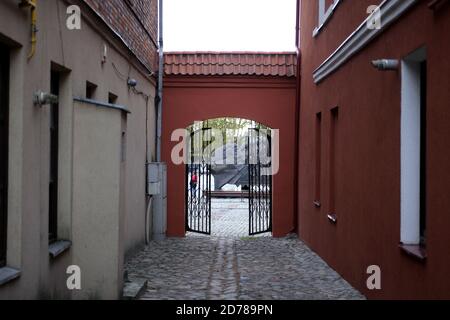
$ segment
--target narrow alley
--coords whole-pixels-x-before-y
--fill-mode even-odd
[[[322,310],[338,313],[333,300],[413,300],[410,309],[401,304],[402,313],[419,310],[416,300],[450,300],[450,40],[450,0],[52,0],[0,0],[0,300],[146,300],[144,308],[154,314],[215,318],[208,310],[220,304],[229,316],[262,315],[257,308],[274,304],[272,315],[304,313],[304,300],[322,300],[322,304],[312,303],[315,317]]]
[[[292,300],[315,299],[320,300],[335,299],[365,299],[362,295],[354,289],[294,235],[279,239],[267,236],[248,237],[248,220],[247,202],[239,199],[227,200],[212,199],[212,236],[206,236],[190,234],[185,238],[170,238],[159,242],[153,241],[143,250],[130,259],[126,267],[130,281],[148,280],[146,291],[139,297],[143,300],[242,300]]]

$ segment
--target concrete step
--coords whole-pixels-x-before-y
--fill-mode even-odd
[[[124,300],[135,300],[137,299],[144,294],[147,288],[148,281],[146,280],[140,279],[136,279],[134,280],[129,280],[124,283],[123,293],[122,298]]]

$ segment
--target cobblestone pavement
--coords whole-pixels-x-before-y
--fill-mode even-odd
[[[211,228],[212,236],[221,237],[241,237],[248,236],[249,212],[248,199],[212,199],[211,207],[212,217],[212,224]]]
[[[365,299],[362,295],[354,289],[294,235],[279,239],[267,237],[248,238],[248,209],[246,201],[234,200],[216,200],[212,202],[213,211],[212,236],[203,236],[192,234],[183,239],[170,238],[159,242],[154,241],[130,260],[126,266],[130,280],[148,280],[148,288],[140,299],[149,300],[204,300],[208,299],[221,300],[245,300],[249,299],[286,300],[312,299],[316,300],[331,299]]]

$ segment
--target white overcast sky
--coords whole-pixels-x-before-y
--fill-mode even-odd
[[[164,51],[295,51],[296,5],[296,0],[164,0],[163,12],[164,20]]]

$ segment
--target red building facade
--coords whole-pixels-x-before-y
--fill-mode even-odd
[[[349,282],[369,298],[450,298],[450,231],[450,198],[447,193],[450,188],[450,108],[450,43],[447,38],[450,27],[450,1],[387,0],[313,1],[299,1],[301,70],[300,87],[298,202],[298,226],[299,236]],[[373,265],[381,267],[381,289],[370,290],[367,285],[368,268]]]

